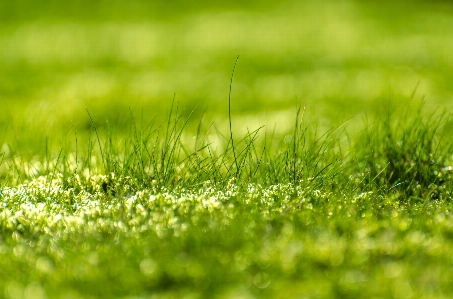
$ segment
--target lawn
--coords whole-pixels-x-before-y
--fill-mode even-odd
[[[194,3],[157,1],[75,1],[68,3],[51,0],[45,4],[21,0],[0,3],[0,290],[0,298],[50,299],[105,298],[452,298],[453,294],[453,217],[451,213],[453,185],[452,100],[453,5],[444,1],[304,1],[286,0],[276,3],[203,1]]]

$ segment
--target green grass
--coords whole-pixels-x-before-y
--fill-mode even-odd
[[[359,298],[366,297],[403,298],[447,298],[451,293],[451,256],[453,221],[450,215],[452,190],[450,144],[447,137],[448,119],[433,115],[430,122],[422,114],[406,109],[413,119],[404,124],[391,116],[376,119],[348,142],[342,142],[338,129],[321,135],[303,122],[303,111],[298,111],[293,132],[279,140],[276,136],[256,138],[261,132],[256,131],[236,139],[234,155],[230,138],[219,134],[218,146],[206,138],[201,128],[194,145],[183,143],[185,119],[178,114],[170,114],[167,122],[157,128],[150,124],[140,129],[131,115],[131,134],[126,139],[116,138],[111,131],[99,132],[93,118],[93,138],[86,149],[69,152],[64,147],[59,153],[28,161],[11,154],[3,155],[3,173],[0,252],[1,256],[1,287],[6,298],[124,298],[179,298],[185,296],[200,298],[296,298],[301,295],[310,298]]]
[[[426,3],[422,1],[385,2],[378,7],[369,1],[286,1],[279,4],[206,2],[166,4],[160,1],[56,3],[40,4],[20,1],[0,4],[0,191],[0,298],[50,299],[59,298],[452,298],[453,234],[452,200],[453,178],[451,103],[451,5],[444,2]]]

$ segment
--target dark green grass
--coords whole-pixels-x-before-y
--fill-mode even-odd
[[[448,136],[451,127],[450,116],[444,113],[434,113],[430,115],[423,115],[424,105],[415,108],[410,106],[401,110],[388,107],[383,113],[378,114],[378,119],[366,124],[365,129],[357,143],[357,153],[354,153],[354,158],[363,170],[364,180],[369,188],[377,188],[386,193],[392,190],[400,192],[405,199],[412,197],[440,199],[442,191],[450,188],[443,185],[450,180],[450,169],[452,146]]]

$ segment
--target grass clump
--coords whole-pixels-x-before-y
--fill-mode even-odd
[[[421,105],[414,109],[410,106],[402,110],[394,110],[378,115],[373,123],[367,125],[357,142],[355,158],[364,175],[364,183],[371,189],[376,189],[385,194],[393,190],[398,191],[402,199],[406,200],[411,197],[436,199],[440,199],[441,194],[440,189],[444,189],[446,181],[449,177],[452,145],[448,136],[448,130],[451,126],[448,115],[435,113],[428,116],[423,111],[424,107]]]

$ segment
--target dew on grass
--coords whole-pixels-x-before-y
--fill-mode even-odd
[[[144,258],[140,263],[140,271],[146,276],[153,276],[156,272],[158,269],[158,265],[154,259],[150,258]]]
[[[362,230],[358,229],[348,237],[348,242],[333,229],[316,225],[317,217],[310,209],[316,210],[321,200],[325,206],[321,217],[326,217],[328,212],[341,213],[348,211],[348,200],[342,199],[343,210],[338,208],[338,202],[327,203],[331,194],[318,189],[302,189],[291,184],[278,184],[267,186],[256,184],[247,185],[242,195],[231,201],[231,194],[237,194],[238,188],[232,185],[228,187],[230,192],[211,186],[204,190],[191,191],[183,188],[159,192],[149,189],[111,198],[106,197],[101,188],[95,187],[89,192],[82,191],[77,194],[75,202],[72,206],[58,200],[41,200],[22,190],[37,188],[36,194],[46,194],[50,188],[48,182],[52,182],[51,192],[62,194],[62,180],[43,178],[6,189],[1,200],[9,205],[0,211],[0,222],[5,226],[36,234],[40,238],[32,248],[39,253],[33,254],[26,242],[27,237],[17,232],[12,256],[17,259],[29,261],[40,275],[52,275],[69,250],[60,247],[67,240],[76,240],[82,235],[93,240],[100,245],[107,243],[114,247],[121,243],[122,255],[134,254],[134,246],[140,247],[143,242],[150,248],[158,248],[160,243],[179,242],[194,230],[202,232],[199,236],[203,242],[212,241],[227,247],[231,236],[221,234],[235,232],[238,220],[245,221],[240,228],[240,236],[249,238],[261,232],[265,241],[260,248],[252,241],[235,246],[232,253],[216,254],[215,258],[219,265],[226,267],[239,275],[249,276],[247,285],[266,290],[274,280],[268,269],[289,277],[301,271],[300,264],[312,268],[330,268],[346,267],[349,263],[360,266],[376,255],[401,255],[401,242],[430,247],[428,251],[433,257],[441,254],[443,238],[429,238],[422,231],[423,238],[407,235],[399,240],[396,235],[382,233],[381,226],[372,227],[373,212],[367,211],[358,226],[366,224]],[[211,270],[206,267],[205,260],[184,252],[175,256],[167,271],[177,280],[190,279],[196,288],[203,289],[216,282],[208,277]],[[94,267],[98,267],[103,256],[91,246],[84,248],[80,245],[78,249],[85,254],[82,263],[70,271],[75,277],[82,280],[90,276]],[[275,213],[281,213],[283,206],[291,203],[290,193],[306,200],[291,217],[301,217],[302,222],[290,221],[274,223]],[[149,257],[150,250],[147,257],[141,257],[135,270],[147,277],[158,277],[159,267],[157,261]],[[403,218],[404,212],[399,211],[387,214],[394,220],[380,225],[396,227],[403,233],[403,222],[410,218]],[[358,288],[362,280],[360,275],[350,272],[341,279],[352,289]],[[448,217],[442,214],[433,214],[433,224],[448,226]],[[365,201],[375,195],[370,192],[364,192],[355,197],[357,201]],[[242,205],[248,208],[246,213],[238,214],[237,207]],[[105,177],[96,176],[91,181],[98,185]],[[395,276],[396,271],[385,269],[386,276]],[[128,238],[136,239],[137,244],[122,241]],[[307,237],[303,240],[299,239],[301,235]],[[262,232],[263,224],[268,224]],[[349,246],[353,254],[347,252]],[[307,226],[301,223],[312,223]],[[428,245],[427,238],[432,242]],[[377,234],[377,239],[371,236]],[[44,247],[47,253],[43,254]]]
[[[264,272],[259,272],[261,273],[256,274],[253,279],[253,282],[255,286],[261,289],[264,289],[268,287],[271,283],[271,278],[268,274]]]
[[[241,272],[243,271],[249,266],[250,262],[250,261],[247,255],[245,254],[240,250],[234,254],[234,258],[235,264],[234,262],[235,269],[237,272]]]
[[[11,280],[13,281],[8,282],[5,289],[5,296],[8,298],[13,299],[20,298],[24,298],[24,289],[23,285],[15,280]]]
[[[36,269],[40,272],[47,274],[52,274],[54,271],[54,265],[51,259],[47,257],[43,256],[40,256],[36,261]]]
[[[97,266],[99,262],[99,253],[95,251],[91,251],[86,257],[87,262],[88,261],[90,265],[95,266]]]
[[[40,283],[36,282],[32,282],[26,286],[24,292],[24,299],[44,299],[48,298],[45,291],[43,287]]]
[[[403,268],[401,264],[397,262],[390,262],[384,265],[383,264],[385,276],[389,278],[396,278],[400,276],[403,270]]]
[[[364,272],[363,272],[359,270],[348,270],[341,279],[344,282],[348,288],[355,289],[359,288],[361,283],[362,283],[368,280],[368,279]]]

